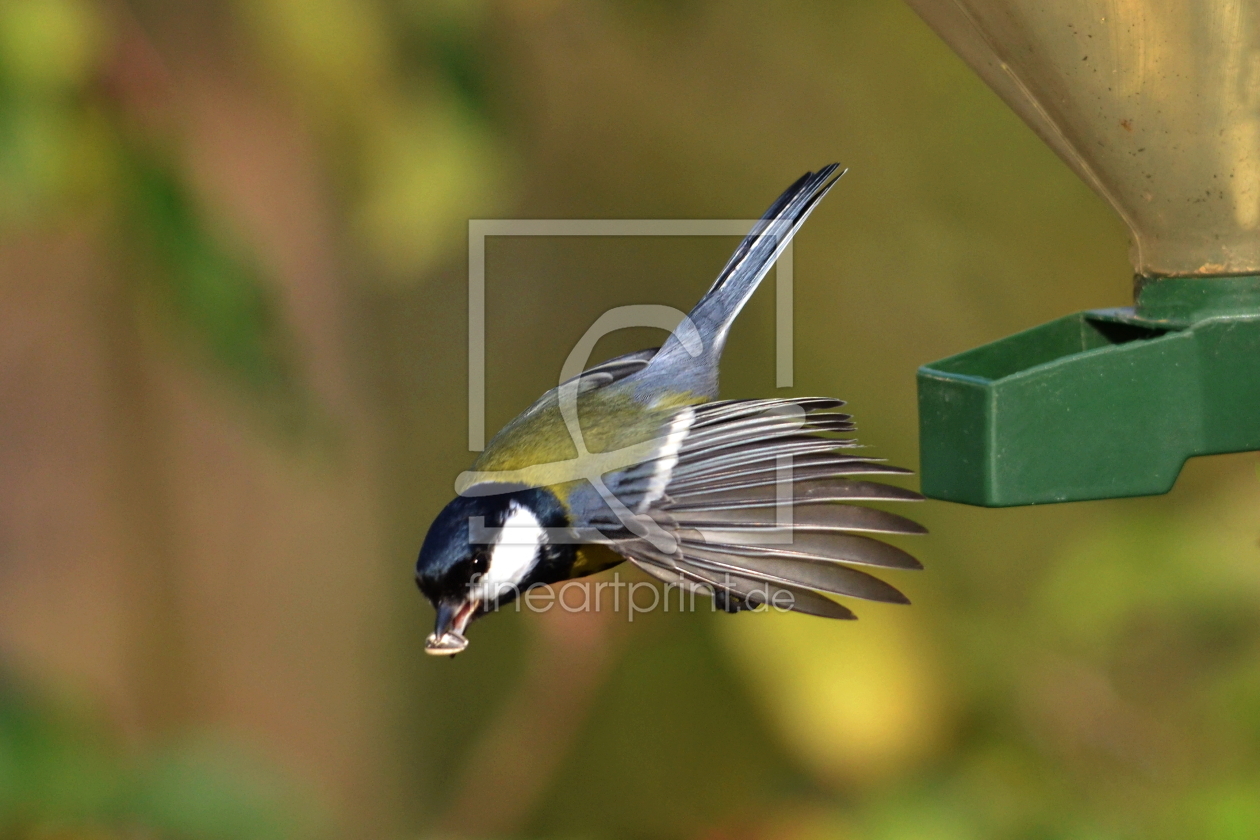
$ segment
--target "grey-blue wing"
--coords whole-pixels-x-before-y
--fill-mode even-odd
[[[604,476],[605,494],[588,485],[570,499],[584,526],[598,532],[604,542],[653,576],[673,583],[720,592],[729,601],[747,604],[790,601],[799,612],[850,618],[853,614],[819,593],[893,602],[907,601],[898,590],[859,568],[916,569],[921,565],[909,553],[876,539],[876,535],[925,533],[925,529],[902,516],[856,503],[918,501],[915,491],[870,480],[873,475],[908,472],[857,454],[854,441],[839,436],[852,430],[851,418],[836,411],[841,402],[822,398],[722,402],[683,408],[659,436],[656,457]],[[626,511],[649,520],[673,538],[673,550],[647,539],[624,521]],[[685,419],[685,434],[676,434]]]
[[[575,377],[562,383],[560,388],[576,379],[580,382],[578,393],[580,394],[612,384],[644,369],[660,348],[650,348],[624,354],[593,366]]]

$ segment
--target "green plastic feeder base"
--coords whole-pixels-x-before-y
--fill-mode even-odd
[[[1146,281],[1139,289],[1136,307],[1080,312],[919,368],[918,376],[922,491],[931,498],[993,507],[1160,494],[1171,489],[1185,460],[1192,456],[1260,449],[1260,276],[1220,278],[1170,278]]]

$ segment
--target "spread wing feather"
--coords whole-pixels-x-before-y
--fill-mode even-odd
[[[795,478],[789,498],[793,504],[864,501],[920,501],[923,497],[915,491],[877,482],[834,478],[829,476]],[[771,473],[754,482],[746,481],[736,486],[713,489],[694,485],[690,488],[677,490],[670,494],[674,501],[669,506],[670,511],[758,507],[773,507],[779,503],[780,490],[775,474]]]
[[[721,592],[753,607],[766,603],[787,605],[791,611],[820,617],[851,620],[857,618],[848,608],[810,589],[790,584],[764,581],[741,575],[711,571],[683,559],[673,559],[660,555],[654,560],[647,558],[652,552],[648,550],[639,555],[630,557],[631,562],[658,580],[681,587],[688,591],[710,594]],[[783,593],[791,596],[785,599]]]
[[[759,581],[800,586],[823,592],[869,600],[896,603],[908,603],[908,599],[895,588],[871,575],[841,564],[800,560],[774,556],[752,557],[687,546],[683,551],[684,557],[692,564],[719,574],[728,573]]]
[[[853,456],[825,455],[820,457],[807,455],[794,457],[791,462],[793,480],[801,482],[814,478],[841,478],[852,475],[867,474],[906,475],[912,471],[882,463],[879,459],[869,459]],[[781,468],[777,461],[758,462],[744,468],[736,468],[725,471],[717,478],[701,475],[676,479],[670,486],[671,492],[680,493],[698,488],[702,490],[725,490],[774,484],[779,481]]]
[[[879,509],[847,504],[823,504],[803,506],[791,506],[790,510],[783,510],[783,520],[778,519],[776,507],[759,504],[754,507],[727,507],[704,509],[692,508],[681,510],[670,507],[665,508],[680,527],[695,528],[714,526],[730,531],[751,530],[759,533],[772,532],[770,536],[790,536],[799,531],[848,532],[862,532],[892,534],[925,534],[926,528],[906,518]],[[786,521],[790,515],[790,526]]]
[[[897,569],[916,570],[923,568],[920,562],[904,550],[870,537],[855,534],[809,533],[796,534],[790,543],[748,545],[739,543],[747,534],[706,529],[702,532],[683,530],[678,531],[683,546],[696,545],[728,553],[757,557],[774,556]]]
[[[906,502],[923,498],[914,491],[869,480],[872,474],[904,474],[908,471],[844,452],[855,447],[854,441],[830,436],[853,431],[851,417],[835,411],[843,402],[826,398],[787,398],[771,400],[726,401],[687,408],[690,419],[682,440],[661,438],[659,456],[605,477],[608,487],[629,506],[653,498],[645,507],[634,509],[676,537],[676,548],[670,553],[635,535],[607,508],[587,518],[606,535],[609,545],[654,577],[696,592],[697,588],[717,592],[726,603],[747,606],[790,600],[797,611],[837,618],[853,618],[851,611],[821,593],[893,603],[909,602],[896,588],[853,566],[899,569],[921,569],[919,562],[905,551],[863,534],[922,534],[926,529],[905,517],[852,502]],[[649,485],[665,488],[655,499],[645,490]]]

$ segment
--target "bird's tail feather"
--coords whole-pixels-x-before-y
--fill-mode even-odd
[[[832,164],[816,172],[807,173],[791,186],[775,201],[740,244],[709,290],[688,315],[703,344],[702,356],[693,360],[692,365],[711,366],[716,386],[716,369],[730,326],[759,284],[817,204],[845,171],[836,174],[839,164]],[[675,333],[669,338],[648,367],[667,368],[691,355]]]

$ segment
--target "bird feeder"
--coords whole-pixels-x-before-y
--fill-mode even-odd
[[[1157,494],[1169,491],[1190,456],[1260,449],[1260,0],[907,0],[923,18],[1129,226],[1135,278],[1135,306],[1079,312],[919,368],[922,491],[935,498],[990,507]]]

